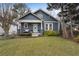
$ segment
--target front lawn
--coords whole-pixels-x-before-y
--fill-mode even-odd
[[[28,56],[33,55],[31,56],[37,55],[35,56],[39,55],[38,56],[42,55],[40,56],[45,55],[43,56],[47,55],[51,56],[52,54],[52,56],[57,55],[79,55],[79,44],[76,43],[65,39],[63,39],[59,37],[44,37],[30,38],[25,38],[21,37],[19,38],[7,40],[0,40],[0,55],[10,55],[15,56],[13,55],[17,55],[21,56],[19,55],[25,56],[23,55]]]

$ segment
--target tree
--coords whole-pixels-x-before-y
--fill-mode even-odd
[[[77,14],[77,7],[79,7],[79,4],[78,3],[74,4],[76,3],[68,3],[66,4],[65,4],[64,8],[66,12],[65,18],[66,16],[67,20],[66,18],[66,25],[69,21],[70,22],[69,26],[70,34],[68,36],[72,38],[74,37],[73,28],[73,27],[74,24],[72,23],[76,23],[74,22],[73,21],[73,17],[75,19],[76,22],[76,20],[74,17],[75,16],[77,16],[79,12]]]
[[[13,10],[17,15],[19,17],[23,16],[24,15],[29,12],[30,12],[30,10],[25,3],[16,3],[12,6],[14,7]]]
[[[48,3],[48,8],[46,9],[50,10],[55,9],[59,9],[60,7],[62,14],[61,13],[62,17],[61,21],[62,29],[62,34],[64,35],[61,35],[65,38],[68,38],[67,32],[66,29],[65,25],[66,27],[64,20],[63,8],[64,4],[60,3],[59,4],[57,3]]]
[[[11,9],[12,11],[12,4],[11,4],[4,3],[0,4],[0,16],[2,25],[2,29],[3,28],[5,32],[5,36],[9,35],[8,34],[9,28],[13,18],[13,15]]]
[[[76,9],[79,5],[79,4],[71,3],[48,3],[48,8],[46,9],[50,10],[55,9],[59,9],[60,7],[61,11],[59,15],[61,18],[62,16],[61,22],[62,28],[62,32],[64,33],[62,33],[64,38],[68,38],[71,37],[72,38],[73,37],[73,33],[72,22],[72,18],[74,18],[74,15],[78,13],[76,13],[77,10]],[[67,23],[70,22],[71,22],[70,27],[70,34],[68,33],[67,26],[68,26]]]
[[[2,29],[3,28],[5,32],[5,36],[8,36],[9,28],[12,23],[14,18],[18,18],[17,14],[18,12],[18,16],[20,13],[20,16],[23,16],[24,13],[27,13],[27,9],[26,11],[25,6],[24,4],[17,4],[7,3],[3,3],[1,4],[0,5],[0,17],[2,25]],[[16,11],[16,12],[15,13],[15,11]]]

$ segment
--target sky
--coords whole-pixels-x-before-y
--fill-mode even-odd
[[[40,9],[44,9],[44,11],[47,7],[47,4],[45,3],[27,3],[27,6],[33,11]]]
[[[47,9],[47,3],[27,3],[27,5],[31,10],[33,12],[39,9],[41,9],[49,13],[51,12],[47,11],[46,7]],[[58,16],[57,15],[60,10],[54,10],[56,9],[52,10],[51,15],[52,13],[52,16],[56,17],[54,18],[58,18]]]

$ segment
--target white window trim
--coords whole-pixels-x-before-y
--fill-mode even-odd
[[[52,24],[52,32],[53,30],[53,23],[47,23],[46,22],[45,27],[45,31],[46,31],[50,30],[50,24]],[[47,24],[47,28],[46,30],[46,25]]]
[[[48,31],[48,24],[47,22],[44,26],[45,26],[45,31]],[[47,23],[47,28],[46,29],[46,25]]]
[[[59,23],[56,21],[43,21],[46,22],[54,22]]]
[[[44,27],[45,25],[45,31],[47,31],[46,28],[46,24],[51,24],[51,23],[46,23],[47,22],[52,22],[52,27],[52,31],[54,26],[53,27],[53,23],[58,23],[58,31],[60,31],[60,23],[55,21],[45,21],[44,20],[45,24]],[[48,26],[49,28],[49,25]]]
[[[27,23],[24,23],[24,28],[28,28],[28,24]],[[26,25],[27,24],[27,27],[25,27]]]
[[[19,20],[19,22],[22,22],[31,23],[35,22],[33,23],[41,23],[43,21],[39,20],[33,20],[35,19],[31,20],[27,19],[28,20],[21,19],[23,20]]]
[[[53,30],[53,23],[49,23],[48,24],[48,30],[50,30],[50,24],[52,25],[52,32]]]

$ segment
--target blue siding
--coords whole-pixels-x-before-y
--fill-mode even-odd
[[[54,22],[53,23],[53,29],[54,31],[58,31],[58,23]]]
[[[31,20],[40,20],[38,18],[31,14],[29,14],[25,16],[20,19]]]
[[[39,11],[34,14],[37,15],[35,16],[32,14],[30,12],[29,14],[21,18],[20,18],[22,20],[23,18],[24,20],[30,20],[31,21],[31,20],[40,20],[39,18],[41,18],[43,20],[42,25],[43,26],[43,32],[45,30],[45,27],[44,27],[45,23],[50,23],[53,24],[53,29],[54,31],[58,31],[58,23],[57,23],[58,21],[55,19],[42,11]],[[28,23],[28,27],[32,33],[33,32],[33,24],[35,24],[35,23]],[[37,23],[38,24],[38,31],[41,32],[41,24],[40,23]],[[44,21],[49,21],[49,22],[44,22]],[[55,21],[55,22],[52,22],[52,21]],[[37,18],[36,16],[38,16]],[[40,17],[38,18],[38,17]],[[23,26],[23,24],[22,25]],[[23,27],[22,28],[23,29]],[[40,16],[41,15],[41,16]]]
[[[39,18],[41,13],[42,17],[40,18],[43,19],[45,21],[57,21],[57,20],[43,12],[41,11],[37,11],[39,12],[35,13]]]

